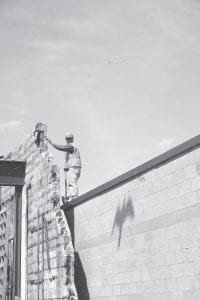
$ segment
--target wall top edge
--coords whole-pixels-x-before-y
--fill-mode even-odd
[[[22,164],[26,164],[26,161],[24,160],[17,160],[7,159],[9,160],[5,159],[1,159],[3,160],[0,160],[0,165],[3,164],[14,164],[12,165],[17,164],[19,164],[17,163],[24,165]]]
[[[113,189],[134,179],[151,170],[167,163],[191,151],[196,148],[200,148],[200,135],[195,137],[169,150],[140,165],[117,177],[81,195],[77,198],[64,205],[61,206],[61,209],[65,211],[72,208],[82,204],[87,201],[92,199]]]

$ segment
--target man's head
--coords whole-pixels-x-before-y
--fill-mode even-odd
[[[73,143],[74,139],[74,137],[72,133],[67,133],[65,136],[66,142],[69,143]]]

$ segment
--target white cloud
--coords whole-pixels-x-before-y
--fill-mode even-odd
[[[23,109],[19,109],[17,112],[19,115],[24,116],[27,114],[25,110]]]
[[[6,131],[13,132],[22,131],[22,124],[20,120],[12,120],[2,123],[0,123],[0,133],[5,133]]]
[[[2,103],[0,103],[0,108],[1,108],[8,111],[13,112],[21,116],[25,116],[27,114],[25,110],[22,108],[20,108],[12,104]]]
[[[126,59],[124,58],[119,58],[121,57],[117,58],[112,58],[105,60],[108,62],[106,63],[116,64],[125,63],[126,61]]]
[[[162,152],[169,150],[173,145],[176,139],[177,138],[172,137],[170,138],[163,138],[159,144],[159,146]]]

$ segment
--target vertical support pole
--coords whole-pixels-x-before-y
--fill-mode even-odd
[[[66,203],[69,192],[68,189],[68,181],[67,178],[68,180],[67,175],[67,171],[68,170],[64,169],[65,177],[65,203]]]
[[[22,206],[22,186],[15,186],[15,231],[14,256],[14,280],[13,285],[14,283],[14,289],[13,300],[20,299],[21,293],[21,232]]]
[[[38,225],[37,223],[38,227],[37,225],[38,231],[38,239],[37,254],[37,266],[38,270],[36,271],[38,271],[37,278],[38,276],[37,281],[37,300],[39,300],[40,296],[39,284],[40,278],[40,245],[39,232],[40,228],[39,230],[39,208],[38,211]]]
[[[26,255],[27,259],[26,264],[26,283],[25,296],[25,300],[28,300],[28,295],[29,291],[28,286],[28,264],[29,262],[28,257],[29,259],[28,250],[28,244],[29,230],[29,226],[28,222],[29,218],[29,199],[31,188],[31,183],[29,183],[26,187],[26,212],[25,216],[26,215],[25,219],[26,225],[26,239],[25,237],[26,243]]]
[[[20,300],[25,300],[27,299],[26,295],[27,281],[27,247],[26,242],[27,244],[26,236],[27,230],[26,215],[27,203],[27,199],[26,194],[27,196],[27,191],[25,187],[22,192],[22,218],[21,243],[21,296]]]
[[[47,261],[47,266],[49,271],[50,277],[51,279],[51,266],[50,261],[49,246],[49,242],[48,231],[47,222],[45,218],[45,217],[44,215],[44,219],[45,233],[46,245]]]
[[[44,246],[44,213],[42,213],[42,300],[44,300],[44,270],[45,266],[44,261],[44,249],[45,251]]]

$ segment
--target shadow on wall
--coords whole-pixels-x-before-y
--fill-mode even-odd
[[[74,279],[76,288],[78,295],[78,299],[81,300],[90,300],[90,297],[87,282],[86,275],[78,252],[75,252],[75,256],[74,273]],[[65,215],[67,219],[67,220],[71,233],[73,245],[74,247],[74,240],[75,236],[74,227],[74,209],[69,209],[65,211]]]
[[[90,298],[87,282],[86,275],[84,271],[82,263],[80,258],[78,252],[75,252],[75,268],[74,270],[75,284],[77,291],[78,295],[78,299],[81,300],[89,300]]]
[[[71,209],[66,209],[68,210],[64,211],[66,219],[67,219],[67,222],[71,233],[72,243],[74,248],[74,240],[75,236],[74,227],[74,208]]]
[[[118,205],[114,220],[113,224],[112,231],[111,235],[113,235],[116,227],[117,227],[119,231],[118,242],[118,249],[119,249],[121,244],[122,232],[124,223],[127,218],[134,218],[134,211],[131,199],[131,195],[129,193],[128,196],[124,195],[124,199],[123,204],[120,208],[119,203]]]

